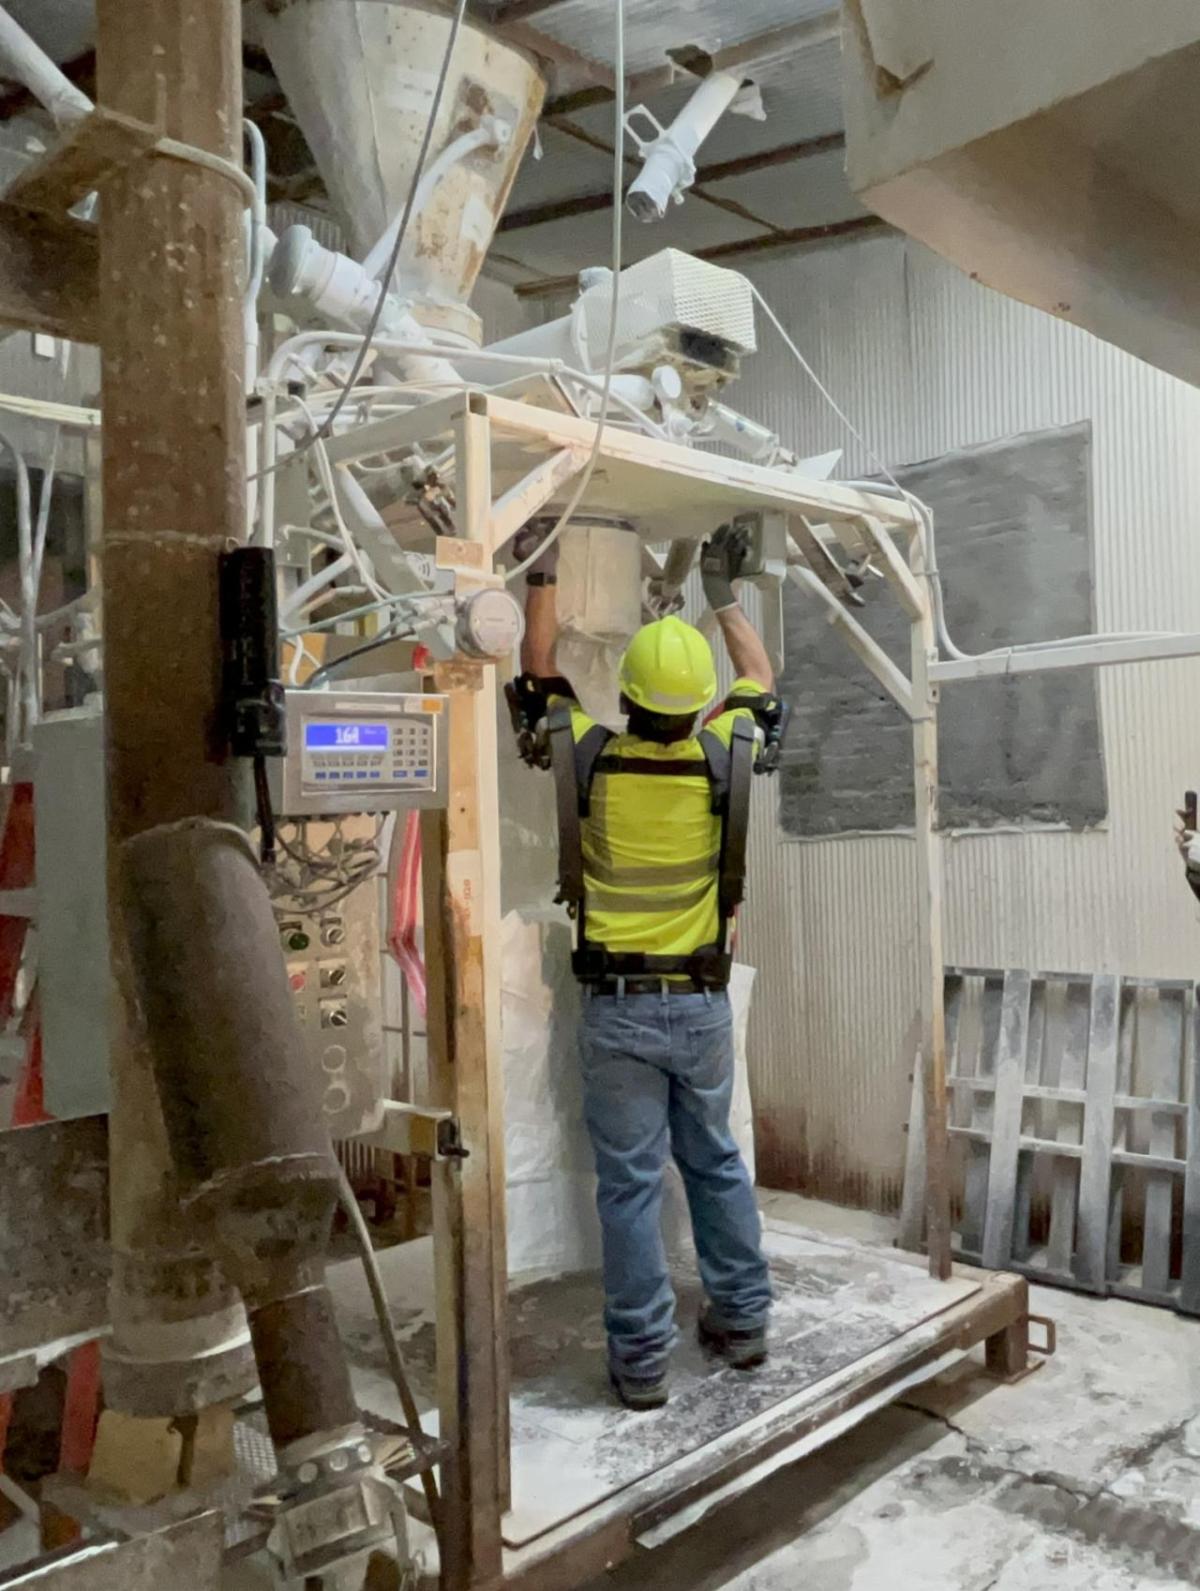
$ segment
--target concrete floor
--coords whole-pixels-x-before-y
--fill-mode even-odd
[[[883,1413],[813,1457],[786,1469],[669,1542],[591,1583],[585,1591],[905,1591],[1124,1591],[1147,1587],[1200,1587],[1200,1325],[1145,1306],[1035,1288],[1033,1309],[1058,1322],[1058,1355],[1016,1386],[995,1386],[969,1365]],[[838,1229],[865,1241],[889,1242],[890,1224],[782,1195],[766,1195],[768,1211],[812,1227]]]
[[[1144,1588],[1200,1588],[1200,1325],[1146,1306],[1035,1289],[1033,1308],[1058,1322],[1058,1355],[1015,1387],[995,1386],[971,1366],[926,1387],[799,1464],[789,1466],[653,1551],[646,1551],[578,1591],[1140,1591]],[[785,1195],[766,1194],[766,1214],[829,1233],[890,1247],[891,1223]],[[16,1526],[0,1543],[17,1562],[36,1548],[36,1530]],[[270,1577],[245,1566],[227,1579],[227,1586],[265,1591]]]

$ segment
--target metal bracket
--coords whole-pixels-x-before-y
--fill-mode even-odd
[[[1044,1343],[1036,1343],[1031,1339],[1028,1344],[1029,1352],[1044,1358],[1052,1357],[1057,1351],[1057,1339],[1056,1324],[1051,1318],[1035,1314],[1029,1314],[1026,1319],[1029,1327],[1038,1326],[1044,1333]]]
[[[450,1111],[390,1100],[384,1102],[384,1120],[378,1131],[360,1136],[355,1140],[367,1147],[384,1149],[397,1154],[419,1156],[436,1162],[467,1158],[469,1151],[463,1146],[459,1121]]]

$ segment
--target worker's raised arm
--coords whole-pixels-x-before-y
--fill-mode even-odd
[[[748,532],[724,524],[704,546],[700,566],[704,594],[718,621],[737,677],[758,682],[766,692],[774,688],[774,673],[766,648],[741,607],[733,589],[733,581],[738,577],[748,549]]]
[[[536,556],[526,572],[525,631],[521,647],[521,670],[540,679],[556,677],[556,644],[558,631],[556,589],[559,547],[556,541]],[[523,562],[539,545],[544,536],[543,526],[529,525],[514,538],[513,551],[518,562]]]

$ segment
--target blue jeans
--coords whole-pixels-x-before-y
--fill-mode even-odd
[[[701,1276],[717,1324],[731,1329],[765,1324],[772,1295],[761,1243],[761,1223],[748,1173],[729,1128],[734,1063],[731,1007],[726,992],[684,994],[599,995],[583,1000],[580,1034],[586,1113],[599,1181],[597,1203],[602,1227],[607,1328],[611,1364],[627,1373],[650,1377],[661,1373],[676,1339],[675,1305],[661,1229],[663,1181],[668,1152],[674,1155],[685,1185]]]

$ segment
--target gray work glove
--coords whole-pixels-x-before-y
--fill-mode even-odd
[[[514,566],[521,564],[535,552],[553,529],[556,522],[554,518],[541,518],[530,521],[513,539],[512,548]],[[559,557],[560,537],[536,557],[526,571],[526,577],[539,576],[539,584],[556,579]]]
[[[733,590],[733,581],[739,577],[749,549],[749,532],[746,528],[735,529],[731,524],[721,526],[703,546],[700,562],[701,577],[705,598],[714,613],[736,605],[737,599]]]

